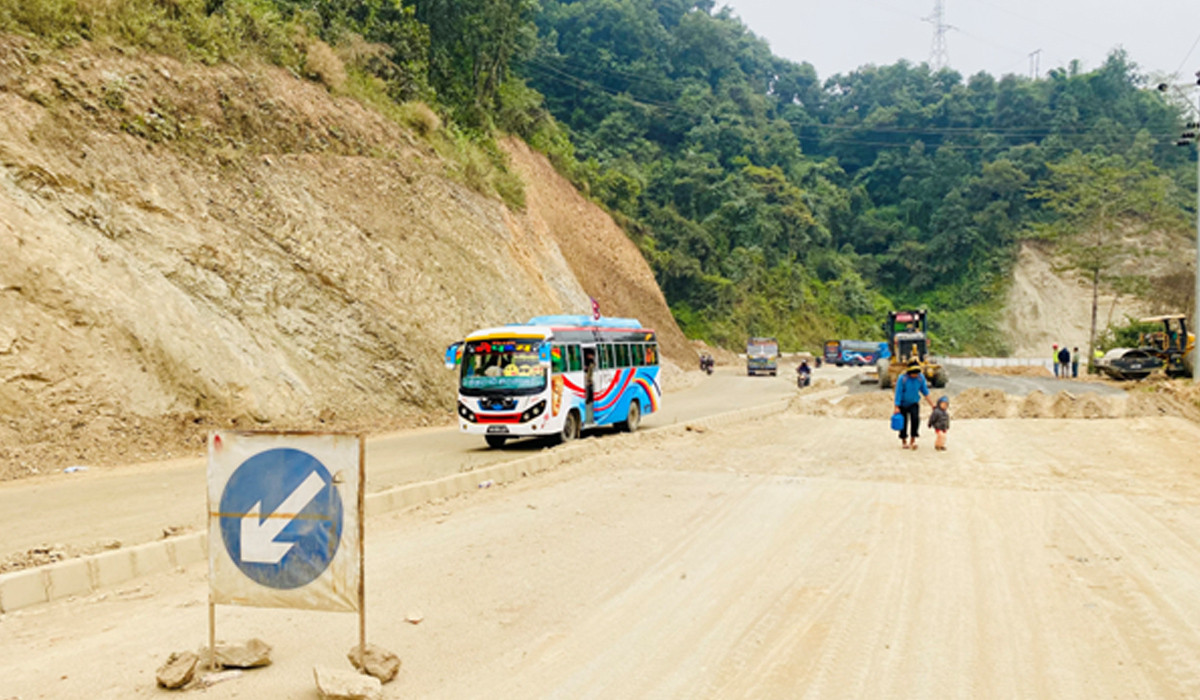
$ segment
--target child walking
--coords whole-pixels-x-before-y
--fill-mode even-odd
[[[940,451],[946,451],[946,437],[949,427],[950,419],[948,414],[949,400],[945,395],[939,398],[935,407],[932,411],[929,419],[928,426],[934,430],[936,435],[935,446],[935,450]]]

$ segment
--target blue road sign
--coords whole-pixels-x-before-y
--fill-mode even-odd
[[[343,528],[343,507],[340,495],[327,468],[309,453],[290,448],[276,448],[256,454],[238,466],[226,483],[220,502],[220,529],[224,545],[231,559],[244,574],[258,583],[276,589],[295,589],[314,581],[330,564],[337,552]]]

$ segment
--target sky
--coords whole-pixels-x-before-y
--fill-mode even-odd
[[[1079,58],[1085,71],[1100,66],[1113,48],[1123,47],[1142,72],[1156,77],[1178,73],[1178,81],[1193,82],[1200,63],[1200,2],[1191,0],[945,0],[944,22],[954,28],[945,35],[950,67],[967,76],[983,70],[998,76],[1010,73],[1031,75],[1030,53],[1040,49],[1040,74]],[[889,65],[902,58],[918,63],[930,60],[935,27],[921,18],[932,16],[936,0],[718,0],[718,6],[727,5],[759,36],[767,40],[776,55],[813,64],[822,80],[866,64]]]

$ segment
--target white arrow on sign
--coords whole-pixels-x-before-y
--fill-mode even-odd
[[[274,540],[293,519],[302,510],[325,488],[326,482],[315,470],[284,500],[272,514],[264,519],[260,518],[261,500],[242,518],[240,552],[242,562],[278,564],[295,544],[290,542],[275,542]]]

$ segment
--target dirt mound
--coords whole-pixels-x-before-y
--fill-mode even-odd
[[[1149,384],[1143,383],[1130,388],[1127,396],[1126,415],[1132,417],[1174,416],[1200,422],[1200,387],[1187,380],[1172,380]]]
[[[1100,419],[1173,416],[1200,422],[1200,388],[1185,382],[1169,382],[1141,388],[1126,395],[1104,396],[1091,392],[1079,394],[1063,391],[1051,396],[1036,390],[1024,397],[1010,395],[998,389],[969,388],[951,399],[950,414],[955,420],[986,419]],[[890,392],[869,392],[847,395],[839,398],[804,401],[799,396],[792,402],[791,409],[801,414],[877,420],[887,418],[893,411],[893,400]],[[824,389],[818,384],[807,391]]]
[[[1053,403],[1052,399],[1040,390],[1034,390],[1021,401],[1018,411],[1018,417],[1028,419],[1048,418],[1053,417]]]
[[[1009,366],[1007,367],[972,367],[971,371],[978,374],[983,374],[1003,376],[1038,377],[1043,378],[1054,377],[1052,371],[1042,366]]]
[[[527,186],[527,209],[521,213],[467,187],[453,165],[405,128],[355,101],[268,65],[203,65],[80,44],[47,57],[10,37],[0,40],[0,318],[0,479],[77,464],[94,465],[198,453],[204,426],[384,429],[448,418],[454,402],[454,376],[441,367],[441,349],[471,330],[549,313],[589,313],[592,295],[606,314],[637,317],[657,329],[667,358],[694,367],[694,355],[673,321],[646,263],[619,227],[555,173],[546,160],[513,141],[506,146]]]
[[[1010,413],[1009,408],[1010,396],[999,389],[990,389],[970,388],[960,394],[952,400],[950,408],[952,417],[962,419],[989,418],[1007,418]]]
[[[886,419],[893,413],[894,399],[890,392],[881,391],[861,394],[846,395],[835,403],[837,415],[850,418],[875,419]]]

